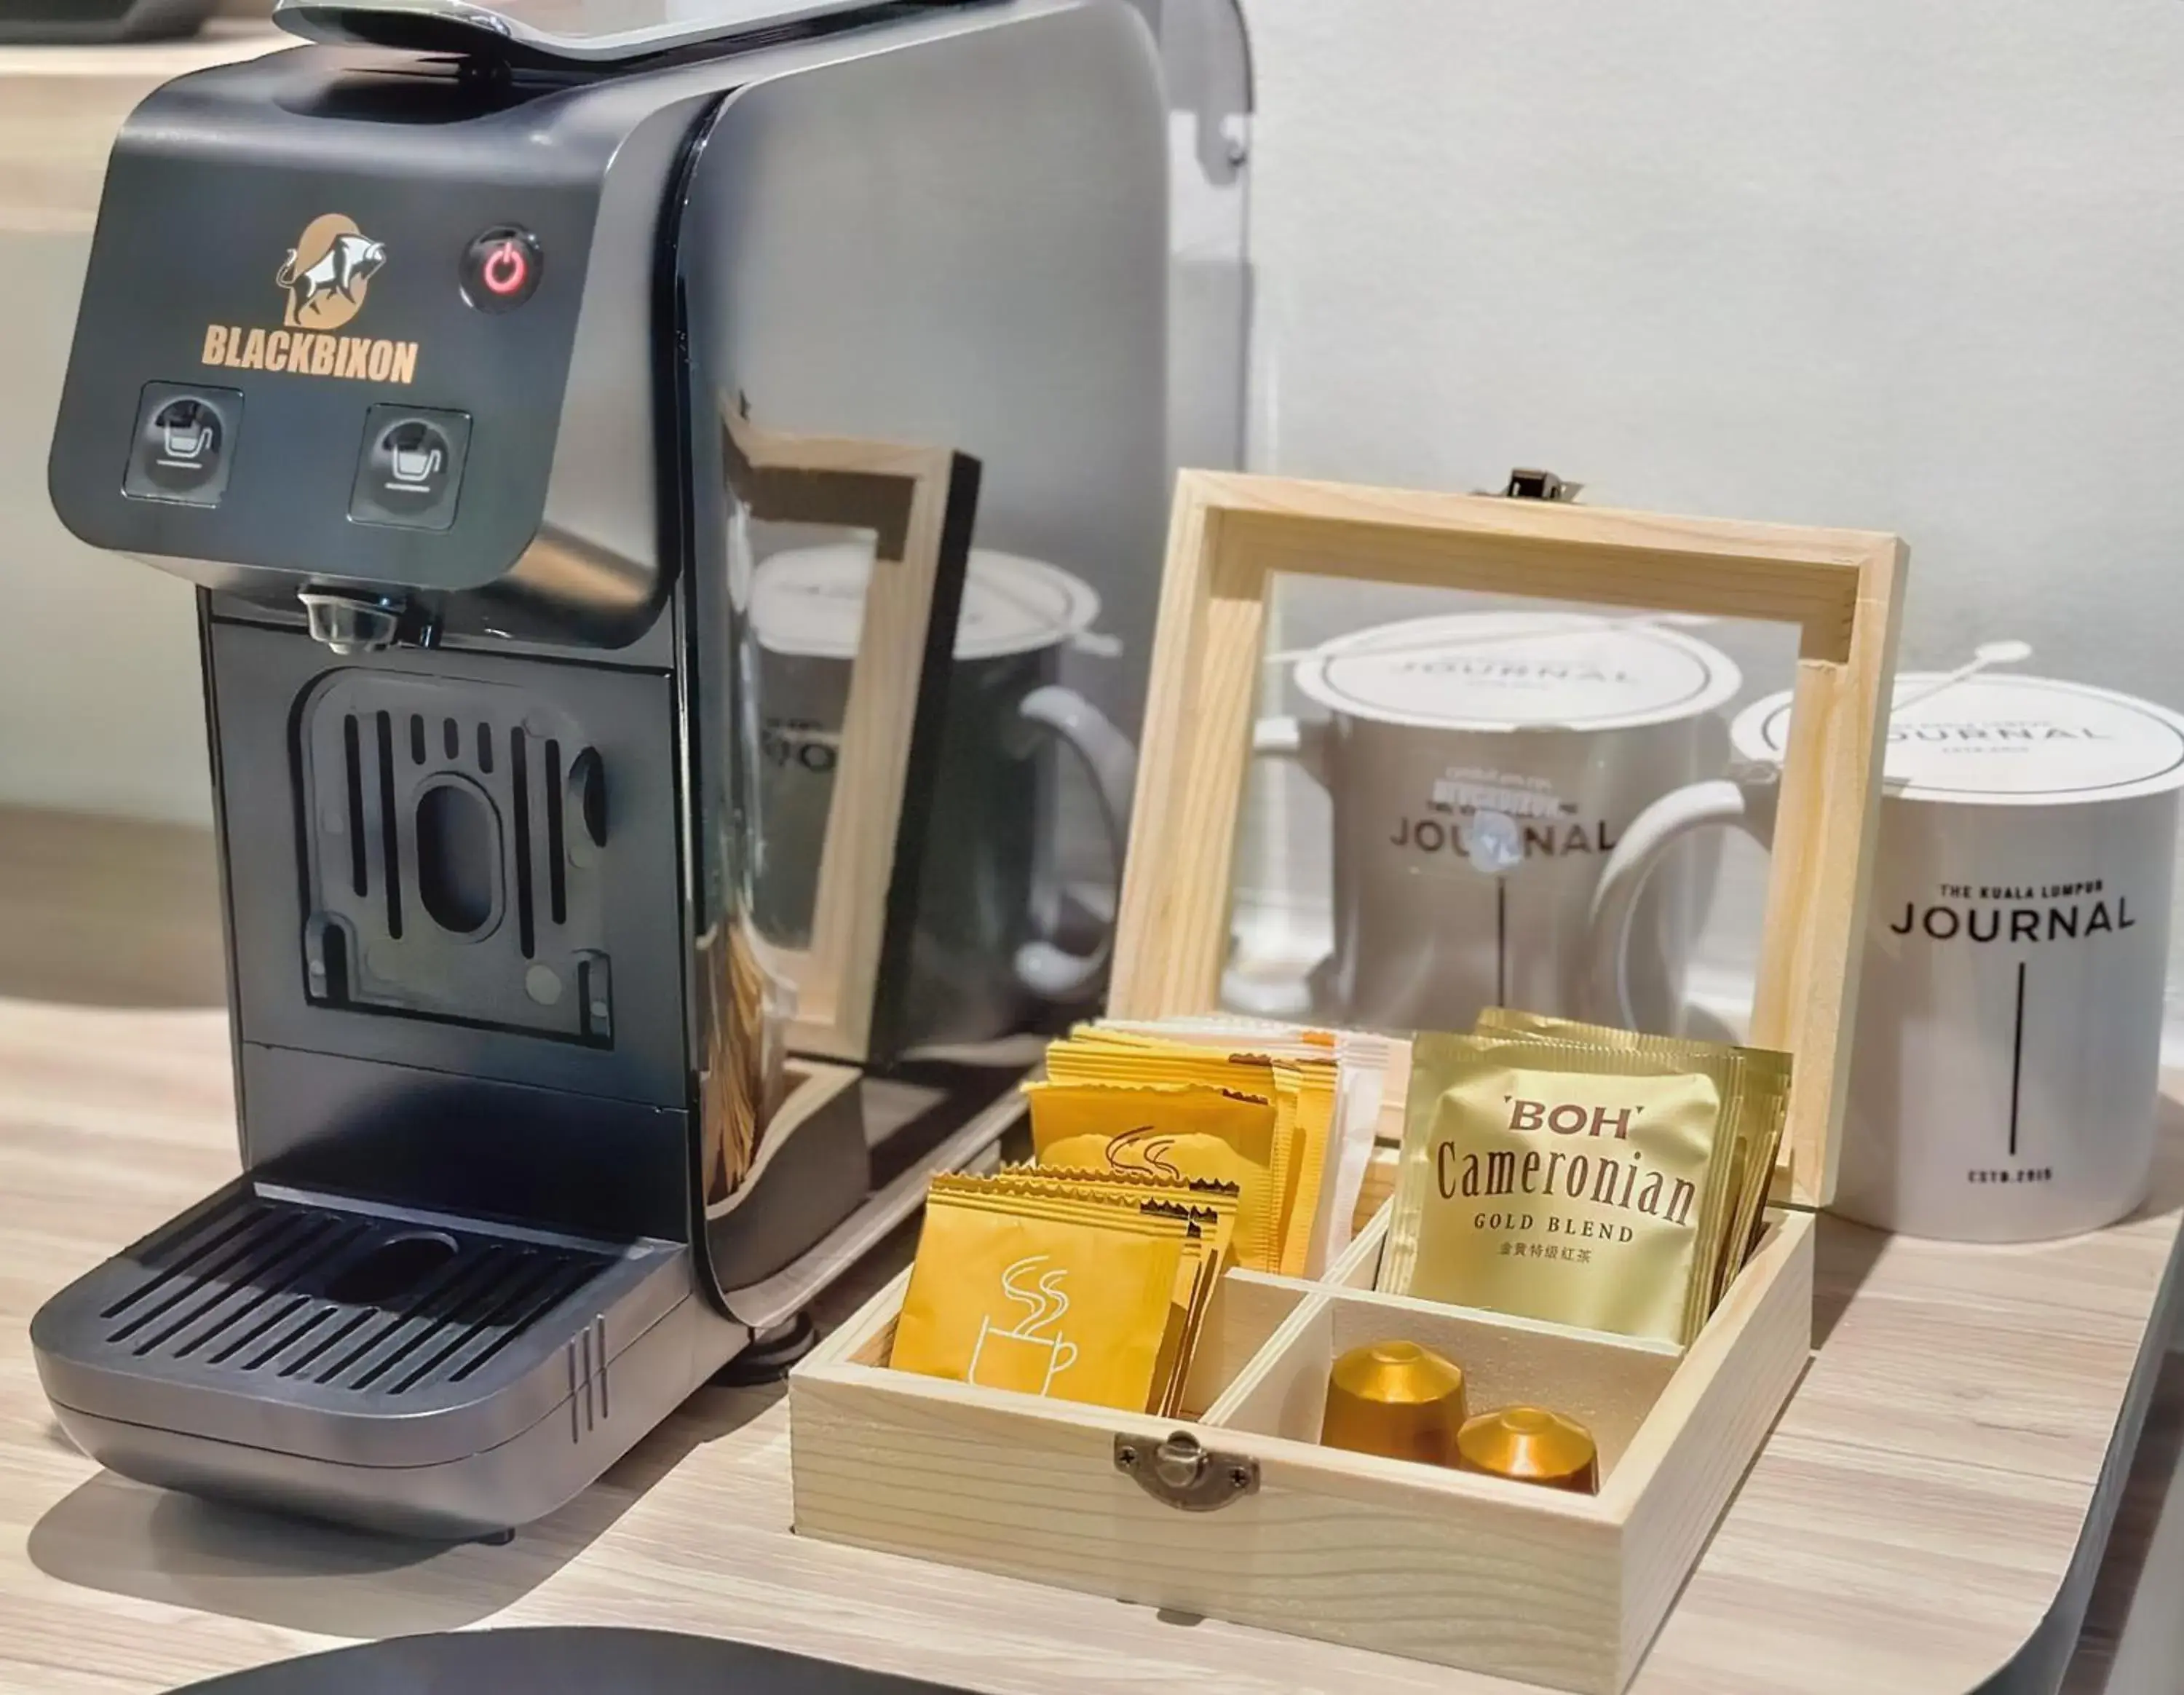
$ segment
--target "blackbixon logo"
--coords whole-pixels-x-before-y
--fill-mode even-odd
[[[277,328],[213,323],[205,328],[201,360],[205,365],[408,385],[414,380],[419,353],[416,342],[332,333],[348,325],[365,306],[371,279],[388,263],[388,249],[345,215],[328,212],[308,223],[273,275],[272,282],[283,297],[282,324]]]
[[[343,215],[328,213],[309,224],[275,276],[276,286],[288,294],[283,324],[292,329],[334,330],[346,324],[363,307],[370,279],[387,261],[386,247],[362,233],[352,220]]]

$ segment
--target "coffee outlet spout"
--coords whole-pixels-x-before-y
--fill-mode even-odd
[[[402,623],[404,604],[399,598],[366,596],[328,590],[299,590],[297,597],[305,611],[309,634],[336,655],[346,655],[381,651],[394,645]]]
[[[457,1539],[499,1532],[558,1508],[727,1363],[793,1358],[810,1299],[918,1207],[929,1172],[975,1162],[1016,1117],[1016,1072],[980,1056],[1096,995],[1103,945],[1031,981],[1019,959],[1065,945],[1071,879],[1113,876],[1106,844],[1077,868],[1059,819],[1066,739],[1096,735],[1100,781],[1127,799],[1177,431],[1198,464],[1228,462],[1242,412],[1241,192],[1249,79],[1231,0],[1000,0],[987,4],[716,0],[666,25],[640,1],[568,8],[285,0],[276,16],[315,44],[196,75],[146,99],[112,150],[48,469],[53,505],[75,534],[195,584],[226,905],[241,1174],[49,1300],[31,1326],[42,1384],[71,1439],[111,1469],[149,1483],[398,1532]],[[754,575],[794,612],[815,555],[891,610],[844,620],[835,645],[759,627]],[[1172,170],[1233,214],[1234,248],[1170,231]],[[876,655],[900,700],[859,720],[850,680]],[[1170,301],[1202,315],[1171,364]],[[1170,85],[1183,64],[1220,70],[1206,86]]]

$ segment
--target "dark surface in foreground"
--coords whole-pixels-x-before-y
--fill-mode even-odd
[[[616,1628],[501,1629],[404,1637],[298,1659],[189,1686],[176,1695],[467,1695],[486,1689],[522,1689],[534,1695],[916,1695],[948,1687],[878,1674],[780,1651],[698,1636]]]

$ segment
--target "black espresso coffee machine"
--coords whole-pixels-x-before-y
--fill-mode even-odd
[[[32,1325],[38,1369],[63,1427],[93,1457],[135,1479],[396,1531],[454,1537],[499,1533],[565,1503],[714,1373],[794,1357],[810,1300],[916,1208],[929,1171],[979,1160],[1006,1125],[1022,1034],[1096,996],[1173,458],[1233,459],[1240,423],[1245,61],[1231,0],[934,2],[287,0],[278,19],[315,44],[169,84],[131,117],[112,154],[50,466],[53,503],[73,532],[196,583],[225,895],[243,1176],[53,1297]]]

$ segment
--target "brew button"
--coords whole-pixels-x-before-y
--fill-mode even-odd
[[[152,416],[146,446],[149,474],[153,481],[177,491],[198,489],[215,474],[224,457],[221,423],[216,412],[200,397],[181,397],[167,402]]]
[[[209,507],[219,505],[228,480],[235,434],[242,416],[242,394],[236,390],[194,388],[153,382],[142,392],[131,459],[125,474],[124,493],[132,498]]]
[[[501,226],[483,231],[467,246],[462,265],[462,290],[467,302],[476,309],[493,313],[508,310],[526,302],[536,290],[543,266],[543,254],[536,236],[514,226]]]
[[[470,418],[465,414],[380,404],[370,409],[348,514],[356,521],[443,531],[454,521],[469,438]]]
[[[443,493],[450,449],[445,436],[432,425],[416,420],[404,420],[385,432],[380,445],[381,465],[377,468],[385,474],[380,489],[403,503],[436,501]]]

